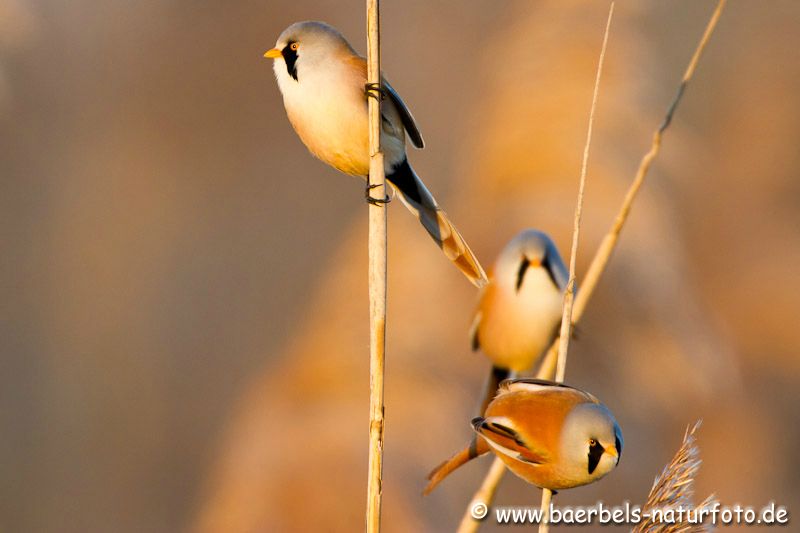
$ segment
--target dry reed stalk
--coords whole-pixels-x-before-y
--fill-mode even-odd
[[[499,458],[495,457],[491,466],[484,479],[480,488],[473,496],[457,530],[458,533],[473,533],[479,529],[481,522],[473,517],[473,511],[477,506],[486,505],[490,505],[493,500],[500,481],[506,470],[505,464]]]
[[[659,127],[654,133],[650,150],[643,156],[634,179],[627,192],[613,224],[601,243],[591,262],[581,286],[581,292],[576,296],[573,311],[573,325],[581,318],[602,274],[605,270],[617,243],[634,201],[643,183],[652,162],[659,153],[663,134],[671,123],[675,111],[693,75],[699,60],[716,26],[717,22],[726,3],[726,0],[720,0],[690,61],[675,96],[668,109],[664,119]],[[559,340],[555,340],[539,367],[546,373],[555,366]]]
[[[571,333],[574,290],[576,279],[575,273],[584,198],[589,152],[591,144],[594,120],[599,92],[599,87],[615,4],[611,2],[599,57],[589,116],[586,141],[584,148],[579,183],[579,188],[574,217],[574,223],[569,268],[569,277],[564,296],[563,310],[560,331],[560,339],[555,376],[555,381],[564,382],[568,350]],[[549,533],[549,511],[553,493],[550,489],[544,488],[542,492],[541,508],[542,512],[542,520],[539,525],[539,533]]]
[[[373,533],[380,531],[381,513],[384,418],[384,380],[387,268],[387,209],[380,205],[370,204],[368,208],[369,216],[369,268],[370,330],[370,396],[369,419],[369,452],[366,521],[366,532]],[[380,113],[380,98],[368,98],[370,163],[369,182],[374,188],[368,192],[379,198],[385,198],[384,158],[380,145],[381,118]],[[368,38],[367,73],[368,83],[380,84],[380,37],[379,0],[367,0],[367,34]]]
[[[715,28],[727,0],[720,0],[710,19],[685,72],[676,94],[668,109],[663,121],[654,134],[650,150],[643,157],[637,170],[635,177],[626,194],[620,209],[611,228],[602,241],[591,262],[581,287],[580,293],[575,296],[571,324],[572,326],[581,318],[602,274],[605,270],[618,241],[622,229],[629,215],[631,207],[643,183],[652,162],[659,153],[663,134],[670,124],[674,114],[686,88],[693,75],[699,60]],[[557,363],[557,356],[561,338],[554,341],[540,364],[536,377],[546,379],[554,375]],[[470,517],[469,508],[463,517],[459,533],[476,532],[481,523]],[[484,487],[489,479],[488,474],[484,482],[472,501],[480,494],[490,496],[483,503],[490,507],[497,487]],[[491,477],[494,483],[498,485],[504,473]],[[495,459],[496,464],[500,459]]]
[[[672,460],[655,479],[647,500],[642,509],[643,515],[647,517],[632,529],[630,533],[704,533],[714,529],[711,525],[692,523],[687,520],[683,522],[669,523],[654,522],[648,513],[654,509],[679,508],[687,510],[692,509],[696,512],[701,509],[712,507],[715,502],[713,495],[708,497],[696,507],[693,503],[693,486],[695,478],[702,462],[699,457],[699,450],[696,444],[695,433],[702,423],[698,421],[692,426],[687,428],[681,447]]]
[[[561,326],[559,338],[560,340],[555,381],[563,382],[565,376],[567,356],[571,333],[573,302],[575,291],[576,274],[575,274],[586,179],[589,153],[592,138],[594,119],[599,91],[599,87],[613,13],[615,4],[611,2],[599,58],[587,130],[587,136],[584,148],[579,183],[579,188],[574,217],[574,225],[569,267],[569,275],[567,287],[565,291]]]

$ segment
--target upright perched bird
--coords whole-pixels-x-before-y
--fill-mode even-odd
[[[600,479],[616,467],[619,461],[623,445],[621,430],[611,412],[592,395],[572,387],[548,381],[524,378],[504,381],[495,399],[489,404],[484,415],[471,420],[477,437],[472,443],[431,472],[425,494],[429,493],[443,479],[457,468],[474,458],[492,451],[519,477],[541,488],[560,490],[588,484]]]
[[[509,242],[498,257],[490,273],[489,282],[482,290],[471,328],[471,343],[474,351],[481,350],[492,362],[493,366],[481,412],[493,397],[499,383],[511,374],[528,370],[543,354],[557,335],[562,315],[563,294],[568,281],[568,271],[554,243],[546,233],[529,229],[520,233]]]
[[[367,88],[367,68],[365,59],[358,55],[337,29],[321,22],[308,21],[292,24],[280,35],[274,48],[264,53],[265,57],[274,59],[273,67],[289,119],[294,129],[312,154],[343,173],[368,178],[369,172],[368,98],[369,90],[378,89],[384,102],[381,107],[382,122],[381,145],[385,160],[386,179],[398,191],[403,202],[418,218],[424,227],[444,253],[475,285],[480,287],[486,283],[486,275],[477,259],[408,162],[405,147],[406,133],[416,148],[423,148],[423,139],[409,110],[389,83],[383,78],[380,88]],[[366,197],[374,202],[369,195],[369,184]]]

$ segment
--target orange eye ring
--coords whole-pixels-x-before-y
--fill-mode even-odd
[[[300,45],[296,42],[292,43],[291,42],[290,48],[291,50],[296,51],[298,50],[299,46]]]

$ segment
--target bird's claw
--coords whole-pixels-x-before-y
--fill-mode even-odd
[[[370,197],[366,197],[368,198],[366,200],[368,204],[373,205],[378,207],[382,207],[383,205],[388,204],[391,200],[391,199],[388,195],[383,199],[378,199]]]
[[[368,204],[380,207],[387,204],[391,201],[391,197],[387,194],[384,199],[374,198],[370,195],[370,191],[375,188],[381,186],[377,184],[368,184],[365,190],[365,198]]]
[[[376,99],[380,101],[384,100],[386,96],[386,91],[380,83],[365,83],[365,93],[367,97],[371,97]]]

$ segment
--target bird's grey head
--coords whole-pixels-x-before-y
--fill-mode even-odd
[[[275,60],[275,69],[277,75],[283,68],[290,77],[299,82],[303,69],[312,68],[317,64],[324,64],[334,58],[337,54],[354,55],[354,50],[340,33],[333,27],[323,22],[315,21],[296,22],[284,30],[278,38],[274,48],[266,52],[265,56]]]
[[[562,448],[561,452],[571,467],[575,469],[574,475],[580,475],[586,478],[587,482],[595,480],[605,475],[616,467],[621,456],[623,444],[622,434],[618,424],[609,410],[603,405],[599,403],[585,403],[577,406],[572,410],[565,420],[562,432]]]
[[[566,282],[566,269],[555,245],[551,238],[545,233],[538,230],[528,229],[515,236],[503,250],[495,266],[496,278],[508,280],[513,280],[517,293],[521,287],[526,275],[531,267],[536,268],[541,267],[546,269],[554,284],[562,290]]]

